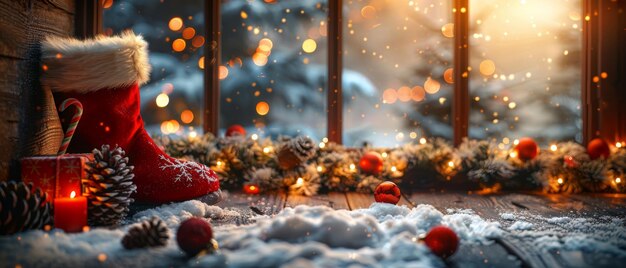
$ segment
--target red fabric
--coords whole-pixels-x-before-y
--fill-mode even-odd
[[[206,166],[192,162],[188,162],[171,158],[156,146],[145,130],[139,107],[140,101],[139,86],[137,84],[125,88],[103,89],[83,94],[79,93],[55,93],[55,100],[59,103],[68,98],[77,98],[83,105],[84,111],[67,152],[90,152],[104,144],[117,145],[126,151],[130,164],[134,166],[134,181],[137,186],[137,192],[134,197],[138,202],[151,203],[161,203],[188,200],[204,196],[219,189],[219,182],[215,173]]]

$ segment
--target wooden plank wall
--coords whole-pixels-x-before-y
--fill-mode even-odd
[[[40,59],[40,41],[47,35],[54,35],[69,36],[74,34],[74,22],[75,0],[0,0],[0,134],[0,182],[12,178],[19,178],[17,159],[25,154],[24,146],[33,139],[39,125],[32,123],[38,121],[41,116],[41,102],[43,95],[39,81],[39,77],[42,69]]]

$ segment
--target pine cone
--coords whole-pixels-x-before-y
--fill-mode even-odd
[[[152,217],[150,220],[146,220],[131,227],[123,238],[121,242],[124,248],[128,249],[163,246],[166,244],[169,238],[169,230],[164,221],[156,217]]]
[[[129,205],[135,200],[130,197],[132,193],[136,191],[136,186],[133,182],[134,175],[132,172],[134,167],[128,165],[128,158],[124,157],[125,153],[121,148],[116,146],[112,151],[108,145],[102,145],[101,150],[93,149],[94,160],[87,163],[87,170],[88,174],[87,178],[83,180],[83,185],[85,186],[89,203],[88,211],[89,215],[89,224],[93,226],[110,226],[119,224],[129,211]]]
[[[295,138],[288,141],[281,149],[278,154],[278,162],[280,167],[286,170],[291,169],[297,166],[302,164],[308,160],[315,155],[316,149],[314,142],[309,137],[300,136]]]
[[[39,187],[34,192],[30,192],[33,187],[32,183],[26,184],[22,182],[0,182],[0,235],[12,234],[26,230],[35,229],[40,229],[47,225],[52,223],[52,207],[50,203],[46,202],[47,196]]]
[[[604,190],[610,187],[611,180],[609,178],[608,173],[608,169],[607,165],[605,161],[597,160],[586,162],[581,164],[579,170],[580,174],[579,176],[581,185],[587,190],[593,192],[599,192]]]

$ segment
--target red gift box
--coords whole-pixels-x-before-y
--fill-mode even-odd
[[[85,168],[86,162],[94,157],[90,154],[65,154],[58,156],[40,156],[26,157],[21,159],[21,179],[26,183],[32,182],[34,187],[39,187],[48,194],[48,202],[55,198],[70,197],[71,191],[75,191],[78,196],[83,194],[81,180],[87,177]]]

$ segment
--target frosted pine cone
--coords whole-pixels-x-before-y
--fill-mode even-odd
[[[32,193],[32,184],[26,184],[22,182],[0,182],[0,234],[11,234],[32,229],[40,229],[52,222],[52,209],[50,203],[46,202],[47,194],[42,192],[39,187]]]
[[[121,242],[124,248],[128,249],[163,246],[166,245],[169,238],[169,230],[164,221],[156,217],[152,217],[151,219],[142,222],[131,227],[123,238]]]
[[[129,197],[136,191],[136,186],[133,182],[134,175],[132,172],[134,167],[128,165],[128,158],[124,157],[125,153],[119,146],[111,150],[109,145],[102,145],[101,150],[93,149],[94,160],[87,163],[87,178],[82,181],[86,189],[88,201],[89,224],[99,226],[110,226],[119,224],[129,211],[129,206],[135,200]]]
[[[278,162],[280,167],[285,170],[292,169],[295,167],[304,163],[316,154],[316,148],[314,142],[308,137],[299,136],[295,138],[288,141],[280,150],[278,154]]]

